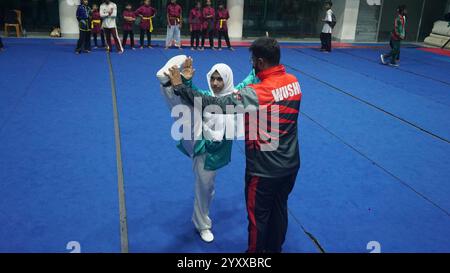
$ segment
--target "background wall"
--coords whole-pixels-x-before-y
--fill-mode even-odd
[[[365,0],[360,2],[359,10],[355,38],[356,41],[377,41],[377,32],[381,9],[381,1],[369,1]]]
[[[0,26],[3,30],[3,23],[4,16],[7,11],[11,9],[18,9],[22,11],[22,20],[24,27],[27,31],[42,31],[50,33],[52,27],[60,25],[59,19],[58,0],[0,0]]]
[[[338,20],[333,34],[334,40],[351,41],[377,41],[388,41],[392,30],[394,17],[397,6],[404,3],[408,6],[409,14],[407,20],[407,41],[422,41],[431,31],[434,21],[441,19],[445,12],[450,12],[450,0],[333,0],[333,10]],[[322,8],[324,0],[230,0],[223,2],[227,3],[232,17],[229,22],[230,28],[230,36],[238,39],[242,36],[247,38],[263,36],[267,30],[273,37],[318,39],[323,24],[324,12]],[[28,32],[32,31],[49,33],[53,27],[60,26],[67,35],[74,35],[78,33],[75,15],[75,6],[80,0],[0,0],[0,26],[3,26],[3,17],[8,9],[22,9],[24,27]],[[158,15],[154,18],[155,34],[165,35],[166,30],[165,19],[165,10],[168,0],[151,0],[152,4],[158,11]],[[188,13],[195,4],[195,0],[177,0],[182,5],[185,22],[182,31],[183,36],[189,34],[187,21]],[[141,0],[113,0],[118,5],[119,15],[123,12],[125,2],[130,2],[135,9],[141,4]],[[119,31],[121,31],[122,19],[118,18]],[[90,3],[101,3],[101,0],[90,0]],[[213,0],[213,6],[217,6],[218,0]],[[380,30],[377,34],[378,24],[380,25]],[[382,8],[376,5],[382,3]],[[380,11],[382,15],[379,21]]]

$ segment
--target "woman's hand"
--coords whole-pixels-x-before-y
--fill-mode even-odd
[[[193,67],[193,59],[190,57],[188,57],[182,66],[182,71],[181,73],[186,80],[191,80],[193,77],[195,73],[195,69]]]
[[[169,73],[164,73],[166,76],[170,78],[171,83],[174,87],[182,84],[182,80],[180,71],[177,66],[173,66],[172,68],[169,68]]]

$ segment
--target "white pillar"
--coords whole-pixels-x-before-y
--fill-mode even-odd
[[[352,41],[356,38],[356,29],[359,11],[360,0],[334,0],[332,9],[338,20],[335,28],[333,31],[333,36],[339,40]]]
[[[356,34],[356,29],[359,11],[360,0],[347,0],[346,2],[345,9],[345,13],[341,37],[340,39],[343,40],[355,40]]]
[[[78,37],[79,31],[78,22],[76,18],[76,11],[79,4],[81,0],[59,0],[59,13],[61,32],[64,37]]]
[[[227,23],[229,35],[231,39],[242,39],[243,29],[244,4],[244,0],[228,0],[227,3],[227,8],[229,12],[230,16],[230,18]]]

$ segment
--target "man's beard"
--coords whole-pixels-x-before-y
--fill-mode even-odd
[[[253,66],[253,70],[254,69],[256,75],[260,72],[260,68],[259,70],[256,66]]]

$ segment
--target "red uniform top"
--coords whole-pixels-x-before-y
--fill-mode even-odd
[[[227,31],[227,20],[230,18],[228,10],[224,8],[225,9],[218,9],[216,17],[216,30],[220,30]]]
[[[170,3],[167,7],[167,15],[169,19],[169,24],[172,25],[177,25],[181,24],[181,20],[182,10],[181,6],[178,4],[174,4]]]
[[[204,7],[203,10],[203,16],[204,20],[203,25],[203,29],[212,30],[214,27],[214,20],[215,12],[214,8],[210,7]],[[208,16],[212,16],[211,18],[207,18]]]
[[[189,18],[189,23],[190,23],[192,27],[192,31],[196,31],[200,30],[201,31],[202,29],[203,17],[201,9],[194,8],[190,11]]]
[[[134,21],[128,21],[124,18],[123,25],[123,30],[127,31],[131,31],[133,28]],[[124,11],[123,12],[123,17],[128,17],[135,18],[136,18],[135,12],[126,10]]]
[[[135,12],[136,17],[137,16],[141,16],[143,17],[140,23],[140,28],[145,30],[149,30],[150,28],[150,21],[153,19],[150,19],[150,18],[155,16],[157,11],[155,11],[157,10],[149,5],[142,5],[142,6],[138,8]],[[153,22],[152,20],[152,24],[153,26]]]
[[[394,31],[393,31],[391,36],[393,40],[404,40],[405,38],[405,24],[406,24],[404,16],[398,13],[397,14],[395,20],[394,27]]]
[[[100,34],[101,32],[101,24],[102,24],[100,15],[99,11],[93,11],[92,13],[91,30],[92,33]]]

